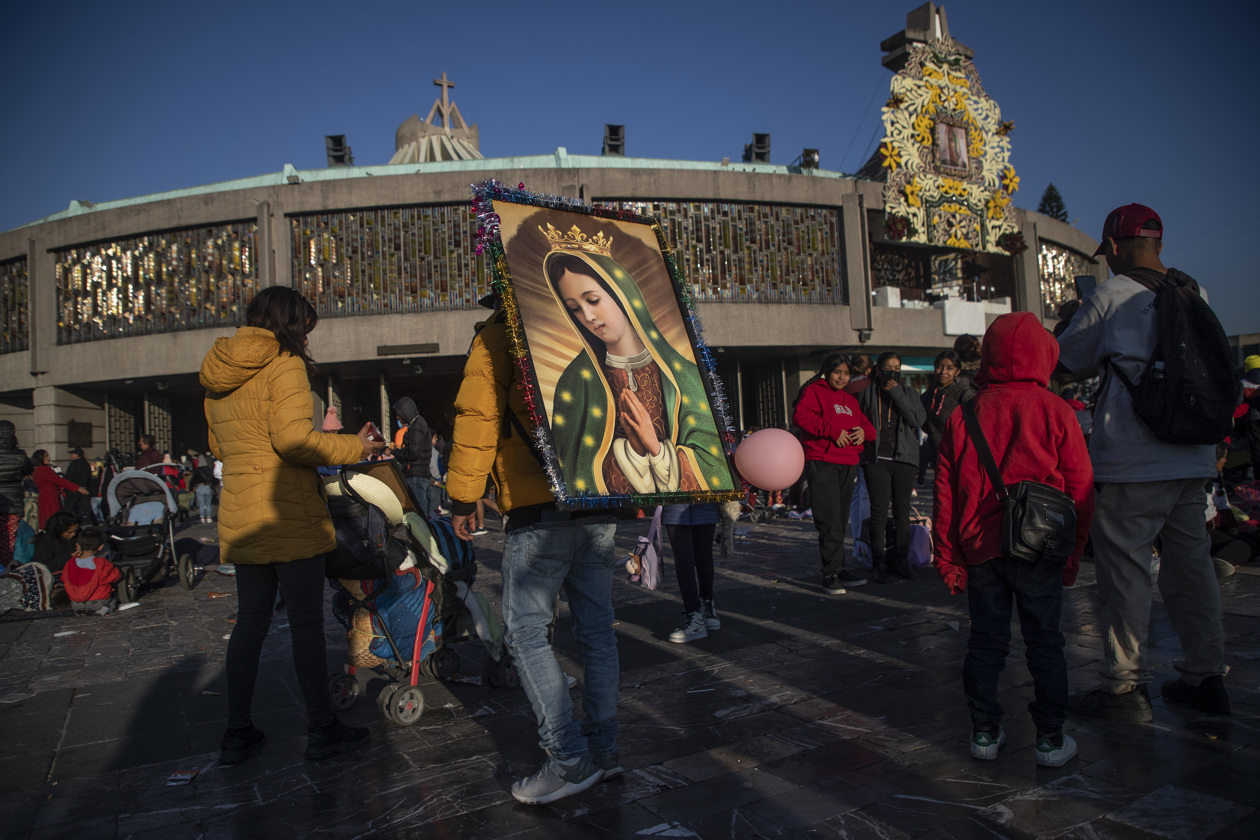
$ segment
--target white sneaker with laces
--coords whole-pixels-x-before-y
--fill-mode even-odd
[[[545,804],[586,790],[605,778],[605,772],[594,765],[590,755],[586,755],[563,762],[549,756],[537,773],[515,782],[511,789],[513,797],[524,804]]]
[[[685,613],[684,625],[670,634],[670,641],[676,643],[685,643],[704,638],[708,636],[703,611]]]

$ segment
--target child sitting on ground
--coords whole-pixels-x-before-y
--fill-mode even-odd
[[[81,530],[77,537],[78,550],[74,558],[66,564],[62,576],[62,581],[74,609],[80,613],[95,612],[100,615],[106,615],[117,607],[118,603],[114,595],[114,585],[121,577],[119,570],[106,558],[98,555],[104,544],[104,536],[100,529],[88,527]]]
[[[1077,753],[1074,740],[1062,732],[1068,697],[1068,676],[1060,620],[1064,587],[1074,583],[1093,516],[1093,472],[1080,424],[1069,405],[1046,389],[1059,355],[1059,346],[1034,315],[1024,312],[998,316],[984,336],[976,383],[982,388],[971,403],[1004,483],[1009,487],[1025,479],[1052,486],[1074,499],[1077,517],[1074,548],[1067,562],[1062,568],[1005,557],[1002,552],[1003,508],[967,431],[964,410],[954,411],[947,421],[940,443],[935,484],[933,531],[936,565],[951,594],[968,593],[971,629],[962,678],[973,725],[970,747],[972,758],[994,760],[1005,739],[1002,708],[997,699],[999,678],[1009,652],[1012,602],[1016,604],[1036,697],[1027,707],[1036,727],[1035,759],[1039,766],[1061,767]]]

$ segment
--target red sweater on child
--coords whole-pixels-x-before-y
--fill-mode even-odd
[[[1062,574],[1064,586],[1074,583],[1094,513],[1093,470],[1081,429],[1070,406],[1046,388],[1058,358],[1058,344],[1035,316],[1027,312],[1002,315],[990,326],[983,339],[982,362],[975,381],[982,388],[972,404],[1004,483],[1009,486],[1024,480],[1038,481],[1063,492],[1074,499],[1077,515],[1076,543]],[[964,591],[968,567],[1001,556],[1003,509],[968,435],[962,409],[951,413],[940,442],[934,492],[933,543],[937,568],[950,591]]]
[[[67,563],[62,574],[62,582],[71,601],[77,603],[109,599],[113,594],[112,584],[121,579],[121,572],[107,559],[102,557],[76,558]]]

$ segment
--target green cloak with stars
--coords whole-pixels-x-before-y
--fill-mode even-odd
[[[544,258],[543,273],[546,277],[548,261],[559,253],[578,257],[592,267],[605,286],[611,290],[660,370],[669,442],[675,447],[680,463],[687,462],[704,491],[731,491],[736,487],[709,404],[699,367],[663,339],[633,278],[612,257],[576,250],[553,250]],[[556,389],[551,420],[552,434],[568,493],[572,496],[610,495],[603,476],[604,459],[613,457],[611,450],[617,432],[616,403],[601,364],[601,355],[593,348],[591,335],[575,321],[558,296],[556,300],[580,341],[584,350],[564,369]]]

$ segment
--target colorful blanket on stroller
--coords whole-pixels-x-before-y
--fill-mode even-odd
[[[348,630],[349,659],[356,667],[375,667],[395,658],[386,636],[386,628],[403,660],[410,660],[413,654],[417,632],[424,634],[419,660],[422,661],[435,652],[443,631],[443,624],[435,605],[430,605],[423,630],[420,625],[425,609],[427,582],[417,569],[397,571],[391,580],[339,581],[340,590],[334,598],[334,614]],[[350,597],[371,603],[376,613],[362,607],[353,608]]]

